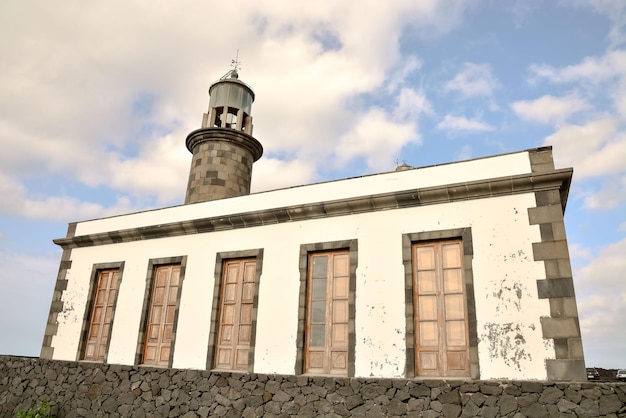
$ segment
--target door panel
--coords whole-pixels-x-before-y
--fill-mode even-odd
[[[422,243],[413,245],[413,264],[415,316],[416,344],[416,375],[446,377],[450,376],[469,377],[469,357],[466,297],[462,263],[463,259],[462,243],[460,240]]]
[[[256,272],[256,259],[240,259],[228,260],[224,262],[224,272],[222,280],[222,293],[220,303],[220,321],[218,329],[217,347],[214,367],[218,369],[231,370],[248,370],[252,331]]]
[[[117,290],[119,282],[119,270],[106,270],[98,272],[95,287],[94,301],[89,324],[83,359],[95,361],[104,361],[106,356],[106,351],[110,333],[110,329],[113,318],[113,307],[117,294]]]
[[[152,291],[144,352],[143,363],[158,366],[168,366],[170,357],[173,337],[173,330],[176,313],[176,303],[178,296],[181,268],[179,264],[173,265],[165,265],[156,267],[155,274],[154,286]]]
[[[307,291],[307,319],[305,365],[305,372],[309,373],[342,375],[347,376],[348,365],[349,305],[349,281],[350,263],[348,251],[332,251],[334,252],[314,253],[309,255],[309,271]]]

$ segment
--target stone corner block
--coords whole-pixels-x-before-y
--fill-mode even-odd
[[[560,318],[542,317],[540,318],[543,334],[543,338],[549,339],[572,338],[580,338],[580,331],[577,318]]]
[[[540,299],[552,298],[571,297],[575,296],[574,286],[572,278],[559,278],[553,279],[537,280],[538,295]]]
[[[548,380],[559,381],[586,381],[586,373],[584,360],[554,359],[547,359],[546,362],[547,374]]]
[[[562,208],[560,204],[552,204],[554,205],[541,206],[528,208],[528,212],[529,220],[530,225],[543,224],[548,224],[563,221],[563,215]]]
[[[40,358],[43,359],[47,359],[51,360],[53,356],[53,354],[54,348],[50,347],[42,347],[41,351],[40,352]]]
[[[548,260],[565,259],[569,259],[569,254],[568,250],[567,241],[563,240],[559,240],[557,241],[552,241],[540,242],[532,243],[534,259],[536,261]]]

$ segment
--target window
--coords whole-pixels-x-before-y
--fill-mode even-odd
[[[307,291],[307,315],[305,369],[305,373],[327,374],[347,376],[348,372],[349,328],[349,298],[350,268],[349,251],[340,251],[313,253],[309,255],[309,267]]]
[[[143,364],[159,366],[168,366],[172,352],[174,328],[175,324],[179,289],[181,282],[181,264],[176,264],[157,266],[154,271],[154,277],[150,299],[143,354]]]
[[[355,372],[355,352],[356,338],[355,325],[356,273],[358,266],[358,239],[300,244],[299,266],[300,276],[299,308],[298,313],[297,353],[294,371],[297,375],[303,373],[353,377]]]
[[[214,368],[228,370],[248,370],[251,347],[254,302],[256,283],[256,259],[252,258],[229,260],[224,262],[220,302],[220,315],[215,362]]]
[[[461,240],[438,241],[418,243],[412,245],[415,348],[415,359],[416,375],[423,376],[454,377],[470,377],[469,336],[466,289],[463,262],[463,244]]]
[[[237,125],[237,119],[238,109],[232,107],[228,107],[228,112],[226,116],[226,123],[225,127],[233,129],[236,129]]]
[[[110,269],[108,270],[99,270],[97,273],[90,312],[89,316],[87,333],[85,341],[83,359],[94,361],[105,361],[107,352],[108,344],[113,318],[114,306],[116,301],[119,285],[119,269]]]
[[[222,127],[223,123],[222,124],[222,119],[224,108],[225,107],[216,107],[213,109],[214,115],[214,120],[213,127]]]

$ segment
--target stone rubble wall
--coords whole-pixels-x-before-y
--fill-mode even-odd
[[[57,417],[301,417],[516,417],[626,417],[626,383],[514,381],[482,381],[348,378],[227,373],[196,370],[186,370],[47,360],[36,358],[0,356],[0,417],[12,417],[20,410],[37,406],[42,399],[50,402]]]

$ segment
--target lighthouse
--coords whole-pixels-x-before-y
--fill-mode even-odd
[[[187,149],[193,154],[184,204],[190,204],[250,194],[250,188],[253,163],[263,155],[262,144],[252,136],[253,127],[251,109],[255,96],[253,89],[240,80],[236,67],[209,87],[209,112],[204,114],[201,128],[190,133],[186,139]]]

